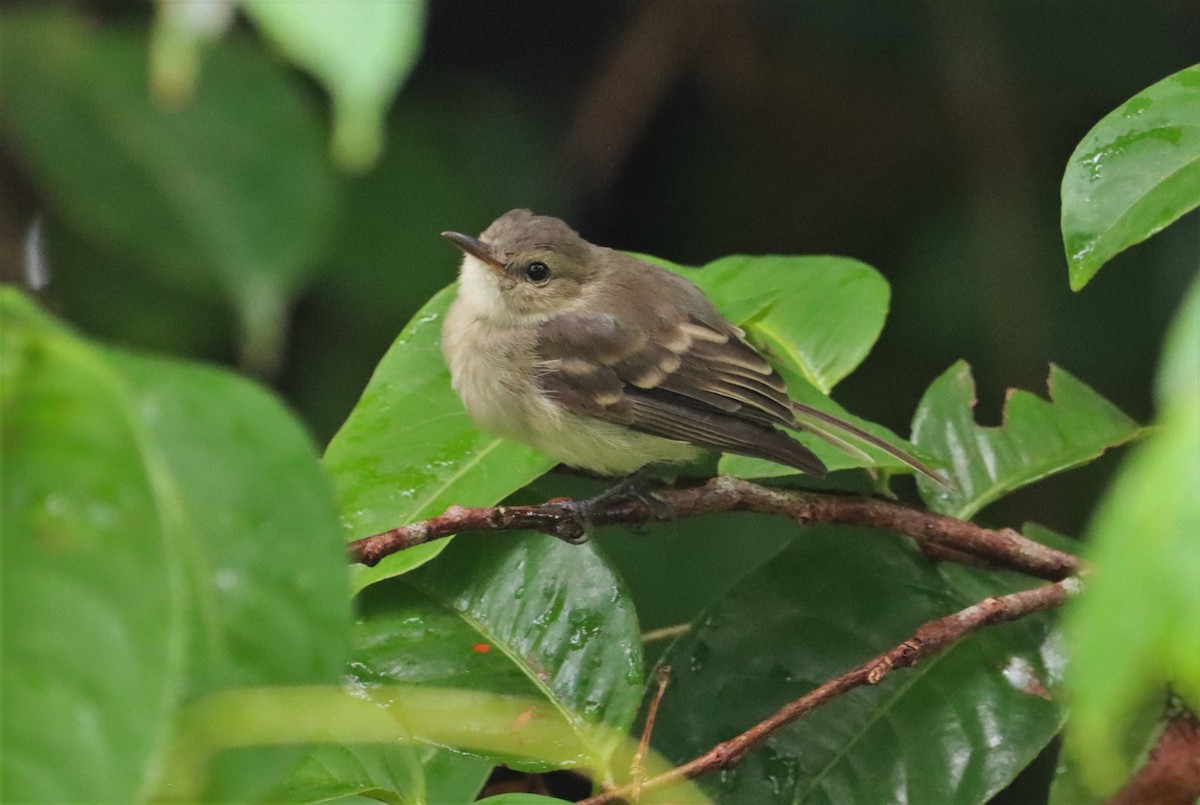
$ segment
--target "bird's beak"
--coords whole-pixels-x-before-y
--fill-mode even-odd
[[[501,275],[505,275],[506,267],[494,254],[490,245],[476,238],[455,231],[445,231],[440,234],[466,253],[477,258]]]

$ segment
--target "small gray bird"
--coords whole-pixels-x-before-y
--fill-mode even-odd
[[[441,233],[465,252],[457,296],[444,323],[442,345],[456,391],[476,425],[497,435],[522,441],[562,463],[609,475],[626,475],[652,463],[689,461],[708,451],[724,451],[762,458],[818,476],[827,470],[821,459],[779,427],[811,431],[849,452],[864,455],[842,437],[846,435],[877,447],[934,479],[942,479],[913,457],[849,423],[790,399],[783,379],[747,341],[743,330],[723,318],[696,284],[666,270],[617,251],[588,243],[562,221],[518,208],[499,217],[477,238],[455,232]]]

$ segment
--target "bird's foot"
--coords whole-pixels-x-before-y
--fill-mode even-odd
[[[555,536],[571,544],[579,544],[588,541],[595,528],[594,516],[607,506],[629,500],[637,500],[646,506],[654,519],[663,520],[672,518],[672,512],[664,500],[648,488],[647,483],[650,474],[644,470],[639,470],[597,495],[583,500],[554,500],[544,505],[555,510],[562,516],[554,531]]]

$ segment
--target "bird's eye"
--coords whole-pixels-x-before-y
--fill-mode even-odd
[[[527,279],[536,284],[541,284],[546,282],[550,276],[550,269],[545,262],[536,261],[527,265],[524,269],[524,273]]]

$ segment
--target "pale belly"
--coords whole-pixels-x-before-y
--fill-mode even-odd
[[[458,330],[459,338],[444,341],[444,351],[451,370],[453,386],[475,424],[489,433],[526,443],[559,462],[605,474],[626,475],[650,463],[691,461],[704,452],[693,445],[637,432],[609,422],[573,413],[554,404],[537,385],[534,378],[509,367],[532,366],[532,346],[508,339],[496,332],[481,333],[479,322],[471,321]]]

